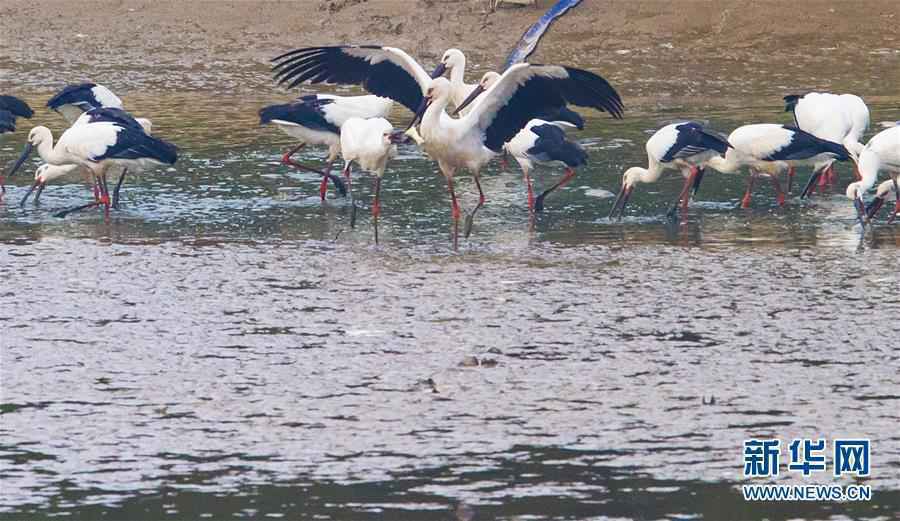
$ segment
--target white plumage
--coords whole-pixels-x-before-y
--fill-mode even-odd
[[[892,179],[888,182],[892,188],[900,175],[900,126],[895,126],[884,130],[872,137],[862,151],[859,158],[859,169],[862,180],[849,184],[846,190],[846,196],[854,201],[861,218],[863,211],[862,198],[864,193],[871,189],[877,181],[879,172],[887,172]],[[881,203],[885,200],[882,192]],[[878,204],[879,209],[882,204]]]
[[[381,181],[388,161],[397,155],[397,148],[396,143],[402,139],[403,134],[394,132],[392,125],[385,118],[349,118],[342,127],[340,136],[341,152],[345,163],[344,174],[347,179],[352,198],[352,185],[350,181],[351,164],[355,161],[362,170],[370,172],[375,175],[373,193],[372,213],[375,230],[375,241],[378,242],[378,220],[380,213],[380,197]]]

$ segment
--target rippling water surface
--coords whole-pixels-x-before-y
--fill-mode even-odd
[[[126,182],[123,209],[105,220],[93,211],[57,220],[51,213],[89,198],[88,188],[75,181],[48,187],[39,206],[16,207],[32,173],[14,178],[0,213],[0,332],[2,391],[0,398],[0,517],[144,518],[312,517],[350,519],[452,519],[458,503],[469,504],[478,519],[695,519],[893,519],[900,511],[900,360],[895,327],[900,305],[897,265],[900,230],[881,221],[862,237],[849,202],[835,194],[775,209],[769,185],[759,187],[752,211],[735,209],[746,178],[710,172],[685,224],[669,224],[664,213],[682,185],[676,176],[638,189],[621,224],[605,219],[625,166],[645,163],[643,142],[665,117],[635,113],[622,122],[596,118],[579,137],[592,159],[567,188],[548,198],[545,213],[530,227],[521,175],[494,165],[484,175],[488,201],[470,237],[453,253],[448,240],[449,210],[443,180],[416,149],[404,148],[384,179],[380,245],[375,247],[369,216],[370,178],[357,173],[354,188],[361,211],[353,230],[347,200],[318,201],[316,177],[289,171],[278,160],[290,140],[256,124],[255,110],[279,97],[132,93],[124,94],[130,109],[153,120],[155,133],[178,144],[183,152],[176,167]],[[865,437],[872,439],[874,499],[865,503],[749,504],[740,497],[742,441],[751,437]],[[740,112],[670,115],[702,118],[725,133],[738,124],[784,118],[777,105]],[[12,162],[25,139],[22,131],[0,146],[2,161]],[[874,120],[900,119],[897,108],[873,106]],[[41,111],[33,121],[62,130],[62,119]],[[476,200],[467,178],[460,178],[466,207]],[[561,172],[538,172],[539,187],[551,183]],[[319,160],[321,150],[300,154],[307,163]]]

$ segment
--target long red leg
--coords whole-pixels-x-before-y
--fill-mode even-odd
[[[466,219],[464,236],[467,238],[470,236],[476,212],[484,205],[486,199],[480,183],[479,175],[475,174],[473,177],[479,193],[479,200],[477,204],[467,216]]]
[[[566,167],[564,176],[554,185],[547,189],[538,196],[535,201],[535,211],[540,212],[543,210],[545,197],[554,191],[564,186],[574,178],[576,174],[572,168]]]
[[[524,179],[527,189],[527,193],[528,207],[530,212],[533,213],[534,211],[534,195],[532,179],[530,177],[530,173],[525,169],[523,169],[523,173]]]
[[[795,173],[795,168],[791,165],[788,170],[788,174],[787,193],[789,196],[792,192],[793,184]]]
[[[379,243],[378,223],[380,212],[380,201],[381,179],[380,175],[375,177],[374,184],[374,198],[372,208],[372,212],[375,236],[375,244]]]
[[[751,195],[756,176],[756,172],[752,171],[751,170],[749,178],[746,192],[742,199],[741,207],[745,209],[750,208],[751,199],[752,195]]]
[[[452,243],[455,251],[458,247],[458,232],[459,220],[461,216],[461,212],[455,192],[452,176],[447,176],[448,191],[451,197],[451,214],[453,222]]]
[[[782,189],[781,184],[779,180],[776,175],[771,175],[770,179],[776,192],[776,197],[778,205],[783,207],[785,203],[785,195]]]

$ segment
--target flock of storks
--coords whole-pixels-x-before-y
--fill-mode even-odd
[[[499,72],[486,72],[477,84],[465,83],[466,56],[457,49],[447,50],[431,74],[403,50],[391,47],[346,45],[299,48],[272,59],[278,85],[322,84],[357,85],[372,94],[363,96],[305,95],[289,103],[265,107],[259,112],[261,124],[273,123],[300,143],[282,156],[282,163],[321,175],[320,196],[324,202],[329,182],[352,200],[351,163],[374,175],[373,219],[377,243],[381,180],[389,160],[397,154],[397,144],[413,141],[438,165],[447,182],[453,221],[453,243],[457,244],[461,212],[454,186],[454,175],[462,169],[471,172],[480,196],[477,205],[466,215],[464,233],[468,238],[476,212],[486,203],[480,182],[480,172],[492,159],[513,157],[523,170],[531,215],[543,210],[546,195],[569,182],[589,155],[565,134],[566,128],[584,128],[583,118],[568,106],[591,108],[621,119],[624,107],[618,92],[600,75],[574,67],[524,63],[551,22],[580,0],[562,0],[524,34]],[[834,162],[852,161],[856,178],[845,190],[864,228],[888,199],[896,202],[891,222],[900,210],[900,125],[891,125],[862,145],[861,140],[869,125],[869,110],[860,97],[847,94],[813,93],[785,97],[786,110],[793,113],[795,125],[757,124],[741,126],[725,137],[692,121],[669,124],[658,130],[646,143],[648,166],[627,169],[609,217],[621,217],[636,184],[656,182],[666,169],[680,170],[686,181],[669,214],[688,207],[708,168],[729,174],[748,167],[750,175],[742,206],[749,206],[753,186],[759,177],[770,178],[781,206],[792,189],[795,166],[812,165],[813,171],[801,194],[801,198],[835,184]],[[33,185],[21,201],[22,205],[36,187],[35,203],[48,180],[86,170],[94,180],[94,200],[55,214],[61,217],[76,210],[98,206],[118,208],[118,191],[127,172],[176,163],[177,147],[150,134],[150,121],[133,117],[123,109],[121,100],[104,86],[88,83],[68,86],[51,98],[47,105],[73,123],[54,143],[50,130],[39,125],[30,131],[27,146],[8,174],[12,177],[35,148],[45,163],[38,168]],[[566,174],[556,183],[535,197],[530,173],[536,162],[564,164]],[[23,102],[9,95],[0,97],[0,132],[12,132],[17,117],[30,118],[34,112]],[[329,153],[323,168],[301,164],[291,157],[305,145],[325,145]],[[387,119],[396,101],[415,114],[406,129],[396,129]],[[881,170],[891,177],[878,186],[874,197],[866,206],[863,195],[874,187]],[[111,200],[106,175],[111,168],[121,170]],[[344,160],[343,175],[332,174],[331,166],[340,156]],[[787,176],[787,190],[782,188],[780,177]]]

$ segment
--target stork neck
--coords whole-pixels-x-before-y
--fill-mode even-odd
[[[725,158],[718,155],[711,158],[707,161],[707,165],[717,171],[723,173],[733,173],[737,171],[738,167],[737,163],[732,158],[734,157],[727,153]]]
[[[877,176],[881,166],[879,155],[867,148],[859,157],[858,167],[861,178],[860,184],[860,188],[864,193],[872,188],[877,180]]]
[[[639,178],[642,183],[655,183],[660,177],[663,171],[661,164],[657,161],[651,159],[647,169],[641,169],[640,171]]]
[[[462,58],[459,63],[453,66],[450,70],[449,80],[453,86],[463,85],[464,81],[464,76],[466,65],[465,58]]]
[[[45,163],[54,164],[62,164],[60,161],[59,154],[55,152],[54,142],[52,134],[48,131],[45,137],[36,148],[38,153],[38,154]]]
[[[440,127],[441,117],[444,113],[449,101],[449,97],[445,95],[433,100],[423,115],[421,126],[422,130],[427,133],[431,129],[436,129]]]

